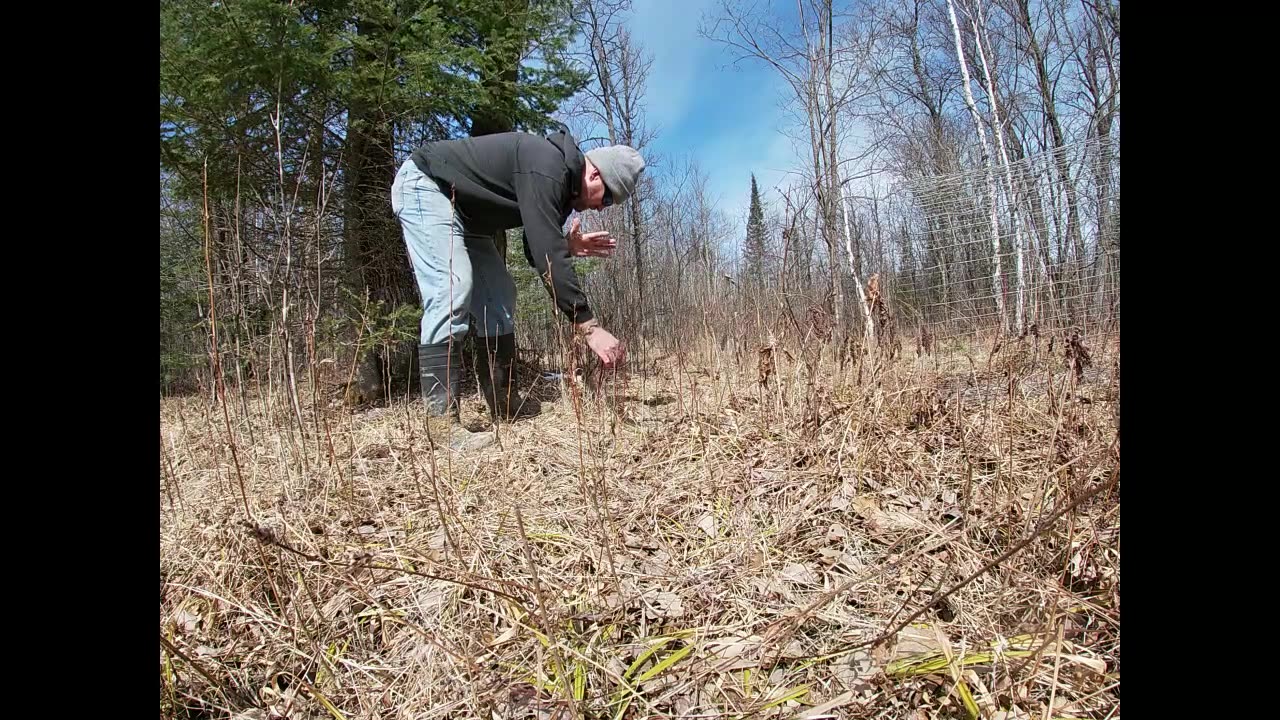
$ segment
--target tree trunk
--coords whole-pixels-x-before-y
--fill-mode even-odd
[[[1005,310],[1000,252],[1000,241],[997,206],[997,191],[994,166],[988,146],[985,129],[971,91],[968,67],[963,51],[960,30],[956,17],[952,0],[947,0],[948,12],[954,36],[956,52],[962,75],[963,94],[980,140],[986,172],[989,206],[989,215],[994,271],[992,281],[992,290],[999,316],[998,331],[1006,330],[1007,318]]]
[[[346,169],[344,191],[344,241],[347,263],[348,285],[360,295],[367,287],[371,297],[394,305],[416,297],[415,287],[396,220],[392,214],[388,194],[395,171],[392,124],[385,111],[364,99],[377,94],[361,91],[348,109],[347,143],[345,149]],[[378,40],[387,30],[379,24],[362,20],[357,27],[358,34],[376,40],[356,45],[353,62],[356,66],[375,65],[381,60],[370,48],[382,45]]]
[[[1082,289],[1085,251],[1078,213],[1078,201],[1076,189],[1071,180],[1068,162],[1065,153],[1065,138],[1057,112],[1046,60],[1033,28],[1029,10],[1028,0],[1017,0],[1017,18],[1027,36],[1029,52],[1035,68],[1037,84],[1054,148],[1055,164],[1060,185],[1065,193],[1067,218],[1066,237],[1070,240],[1074,255],[1074,273],[1078,291]]]
[[[623,84],[621,116],[623,133],[622,140],[626,144],[635,148],[638,144],[635,130],[638,111],[636,99],[641,78],[633,77],[641,69],[628,35],[624,33],[621,37],[621,46],[622,62],[620,66]],[[641,186],[638,179],[635,190],[628,203],[629,207],[631,230],[636,265],[635,270],[638,300],[639,329],[641,336],[645,336],[645,321],[648,315],[645,297],[644,249],[643,238],[645,233],[641,205],[642,199]]]
[[[819,42],[816,51],[804,26],[803,10],[801,6],[801,28],[805,35],[806,53],[808,69],[804,90],[813,162],[813,187],[817,201],[823,239],[828,251],[828,264],[826,302],[831,304],[836,326],[840,327],[842,319],[840,283],[836,282],[839,266],[835,222],[837,207],[831,195],[827,165],[835,161],[829,154],[823,124],[824,116],[818,82],[824,77],[824,43],[825,33],[820,17],[819,22]]]
[[[992,121],[1000,160],[1003,167],[1010,224],[1013,229],[1016,271],[1016,303],[1014,332],[1020,335],[1025,332],[1025,286],[1022,230],[1017,221],[1017,202],[1009,160],[1004,141],[1003,125],[1000,116],[993,68],[988,65],[984,49],[982,20],[983,16],[981,0],[976,0],[977,17],[972,22],[976,47],[986,81],[986,88],[991,107]]]
[[[823,69],[822,77],[826,111],[824,119],[827,148],[827,179],[829,186],[827,194],[829,209],[829,222],[835,235],[836,212],[833,203],[839,203],[843,206],[840,178],[840,162],[837,138],[837,108],[834,97],[832,75],[834,54],[833,13],[832,0],[826,0],[824,9],[826,16],[825,33],[821,33],[820,51],[825,49],[825,57],[822,57]],[[843,283],[838,281],[838,261],[834,236],[830,246],[830,256],[835,288],[835,328],[842,328],[843,304]],[[864,296],[855,270],[855,282],[860,300]],[[860,264],[856,255],[852,257],[856,265]],[[850,240],[846,233],[846,244]]]
[[[853,244],[848,212],[849,199],[842,196],[841,205],[843,212],[845,244],[849,259],[849,265],[862,310],[864,325],[864,348],[868,350],[875,345],[875,329],[871,309],[864,291],[855,262],[856,255]]]

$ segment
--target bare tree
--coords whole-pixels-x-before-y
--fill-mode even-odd
[[[826,246],[828,266],[826,297],[839,328],[843,325],[843,294],[839,277],[843,195],[841,166],[840,121],[841,113],[871,93],[872,87],[866,79],[872,42],[852,23],[837,27],[833,0],[797,0],[799,27],[795,33],[784,32],[782,26],[753,7],[738,8],[725,1],[717,18],[701,29],[703,36],[721,42],[738,53],[739,59],[759,60],[774,68],[786,82],[798,104],[804,108],[804,124],[808,134],[811,165],[805,172],[817,204],[816,224]],[[844,239],[852,272],[857,273],[856,239],[846,233]],[[870,310],[860,296],[863,323],[871,322]]]
[[[996,182],[994,164],[988,146],[985,128],[971,91],[968,65],[963,51],[960,29],[953,6],[952,0],[946,0],[950,20],[954,35],[956,52],[963,79],[962,87],[965,100],[971,114],[982,149],[983,160],[985,165],[988,191],[989,217],[994,271],[992,278],[992,289],[1002,327],[1006,317],[1002,281],[1000,253]]]
[[[643,153],[655,136],[644,121],[644,100],[652,58],[639,47],[625,26],[626,14],[631,8],[630,0],[584,0],[574,14],[587,46],[583,59],[593,79],[586,92],[591,101],[581,108],[601,123],[609,144],[627,144]],[[645,216],[643,205],[649,183],[642,182],[628,201],[625,210],[608,211],[609,220],[621,219],[631,240],[635,301],[622,304],[631,310],[624,321],[624,327],[645,334],[645,319],[647,315],[645,253]]]
[[[1005,144],[1003,126],[996,89],[994,66],[989,64],[984,46],[990,43],[984,41],[985,23],[981,0],[974,0],[976,13],[971,18],[971,25],[974,32],[974,41],[984,78],[991,115],[991,120],[1006,186],[1006,201],[1009,208],[1009,222],[1012,228],[1016,278],[1015,332],[1019,334],[1025,332],[1025,286],[1023,248],[1024,244],[1016,210],[1017,199]]]
[[[1079,68],[1090,121],[1090,133],[1098,142],[1091,168],[1094,181],[1096,212],[1096,249],[1100,275],[1104,278],[1114,277],[1114,267],[1118,262],[1118,233],[1113,231],[1113,218],[1118,215],[1118,198],[1113,191],[1112,168],[1114,161],[1114,151],[1111,134],[1119,109],[1120,82],[1119,71],[1119,12],[1108,0],[1097,4],[1081,0],[1082,18],[1076,31],[1067,27],[1076,62]],[[1098,282],[1095,289],[1100,298],[1106,291],[1105,282]]]
[[[1005,0],[1011,6],[1007,9],[1020,26],[1028,55],[1032,63],[1046,123],[1051,134],[1059,185],[1065,193],[1067,222],[1066,227],[1066,236],[1070,241],[1075,256],[1075,274],[1078,283],[1081,278],[1081,266],[1084,262],[1085,252],[1080,224],[1077,190],[1071,179],[1067,156],[1065,152],[1066,140],[1055,97],[1054,85],[1050,77],[1047,58],[1037,33],[1030,9],[1028,0]]]

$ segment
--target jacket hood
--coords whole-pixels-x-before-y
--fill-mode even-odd
[[[572,196],[576,197],[581,191],[583,171],[585,166],[585,155],[580,149],[575,138],[567,131],[562,129],[547,136],[547,140],[560,150],[564,157],[566,166],[570,175],[570,182],[569,189]]]

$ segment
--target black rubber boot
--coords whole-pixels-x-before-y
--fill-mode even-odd
[[[488,338],[477,338],[476,369],[477,378],[489,408],[491,417],[496,422],[534,416],[541,411],[540,403],[534,398],[522,398],[516,390],[516,345],[514,333]]]
[[[459,400],[462,371],[461,340],[454,338],[451,354],[449,342],[435,345],[419,345],[421,390],[428,414],[435,417],[448,416],[451,427],[447,441],[449,449],[461,452],[482,448],[494,442],[495,437],[493,432],[471,432],[461,425]]]
[[[457,419],[459,413],[458,400],[462,370],[461,344],[457,339],[438,344],[419,346],[421,392],[429,414],[433,416],[451,415]]]

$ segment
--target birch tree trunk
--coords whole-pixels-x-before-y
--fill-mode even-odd
[[[999,315],[999,329],[1003,331],[1007,323],[1004,300],[999,240],[999,225],[996,205],[997,193],[994,167],[984,127],[970,88],[970,76],[967,63],[963,52],[961,36],[952,0],[947,0],[947,9],[953,32],[957,58],[962,74],[963,94],[979,137],[985,166],[989,200],[990,204],[989,215],[994,270],[992,280],[992,291],[996,301],[997,311]]]
[[[841,205],[843,213],[844,227],[844,237],[848,260],[856,291],[860,300],[859,305],[862,309],[864,322],[864,347],[869,350],[875,343],[875,333],[872,313],[856,267],[854,248],[852,242],[852,235],[848,212],[848,200],[847,195],[841,198]]]
[[[1014,332],[1019,335],[1025,332],[1025,288],[1023,247],[1024,243],[1021,227],[1017,221],[1017,198],[1014,187],[1012,173],[1004,140],[1004,136],[992,70],[987,63],[983,39],[983,13],[981,0],[975,0],[977,17],[972,23],[974,31],[975,43],[985,79],[987,92],[991,108],[992,120],[1000,161],[1004,170],[1006,201],[1009,207],[1009,221],[1012,227],[1014,238],[1016,285],[1015,321]]]

